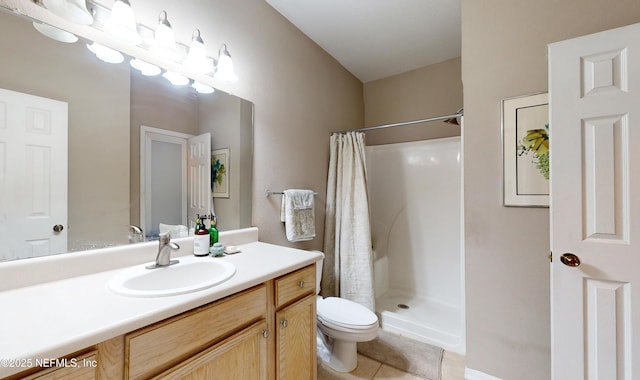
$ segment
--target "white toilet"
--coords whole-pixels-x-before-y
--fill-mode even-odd
[[[357,367],[357,342],[366,342],[376,338],[378,329],[378,319],[375,313],[363,306],[353,301],[335,297],[323,298],[317,295],[317,344],[318,358],[324,363],[336,371],[341,372],[349,372]],[[324,255],[323,258],[316,262],[316,284],[317,294],[319,294]]]

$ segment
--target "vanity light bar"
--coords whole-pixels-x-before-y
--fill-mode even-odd
[[[168,58],[173,61],[182,61],[181,63],[191,71],[196,71],[202,75],[212,76],[216,80],[232,83],[237,82],[238,77],[234,70],[227,44],[223,43],[218,51],[218,57],[214,58],[207,56],[205,51],[206,63],[200,60],[199,67],[194,67],[193,62],[189,60],[189,52],[192,47],[194,39],[198,42],[202,43],[202,38],[200,34],[200,30],[195,29],[191,37],[191,41],[189,45],[175,41],[175,54]],[[99,3],[92,0],[88,0],[87,3],[94,16],[94,21],[91,26],[106,33],[109,33],[109,21],[111,13],[110,9]],[[135,42],[136,45],[153,52],[155,45],[155,29],[139,23],[136,24],[138,33],[141,37],[141,41]],[[160,19],[168,23],[166,11],[160,12]],[[162,55],[158,55],[162,59],[167,59]]]
[[[190,46],[176,42],[165,10],[160,13],[158,27],[154,30],[144,25],[135,23],[135,16],[128,0],[116,0],[112,10],[95,1],[85,1],[89,7],[84,9],[91,17],[90,23],[85,20],[77,21],[108,34],[123,42],[138,46],[149,51],[162,59],[173,61],[179,61],[190,72],[212,77],[216,81],[234,83],[238,81],[227,45],[223,43],[219,50],[217,60],[207,56],[199,28],[194,30]],[[124,61],[124,56],[119,52],[106,46],[94,42],[86,45],[103,62],[118,64]],[[34,27],[47,36],[56,40],[70,43],[77,42],[76,36],[49,25],[34,21]],[[160,67],[134,57],[130,62],[131,66],[146,76],[153,76],[158,75],[163,71]],[[182,86],[191,82],[185,77],[169,71],[162,75],[175,85]],[[55,4],[65,3],[69,0],[34,0],[36,4],[44,7],[55,13]],[[214,92],[214,88],[193,79],[192,86],[198,93],[208,94]],[[159,30],[165,32],[170,38],[168,44],[159,44],[157,40]],[[116,13],[122,14],[126,17],[113,17]],[[52,30],[59,33],[46,33]],[[73,0],[74,5],[80,0]]]

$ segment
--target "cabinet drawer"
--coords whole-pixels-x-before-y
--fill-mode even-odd
[[[315,280],[316,273],[315,264],[313,264],[294,272],[275,279],[275,291],[276,309],[307,294],[315,292],[316,278]]]
[[[267,304],[267,293],[265,284],[221,300],[129,334],[125,338],[125,378],[130,379],[146,378],[177,363],[209,346],[216,341],[266,316]]]

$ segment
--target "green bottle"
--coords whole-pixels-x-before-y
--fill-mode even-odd
[[[194,229],[194,235],[200,228],[200,226],[202,222],[201,217],[198,213],[197,216],[196,223]]]
[[[216,217],[212,216],[209,230],[210,240],[210,247],[214,245],[214,244],[218,242],[218,231],[216,228],[216,223],[215,218]]]

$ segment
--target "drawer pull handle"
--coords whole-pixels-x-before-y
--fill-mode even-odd
[[[262,330],[262,335],[264,339],[265,337],[265,339],[269,337],[269,331],[267,330]]]
[[[286,319],[281,321],[281,325],[284,329],[285,328],[288,326],[288,322]]]
[[[305,283],[304,281],[300,281],[298,284],[300,288],[304,288]]]

